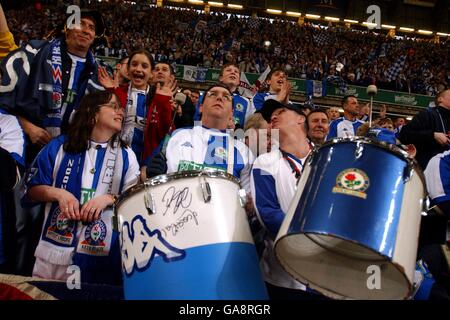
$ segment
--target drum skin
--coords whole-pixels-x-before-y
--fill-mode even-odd
[[[172,300],[185,299],[215,299],[268,299],[263,278],[259,268],[258,258],[245,212],[240,203],[238,195],[239,184],[229,177],[210,175],[199,176],[199,172],[189,172],[184,175],[175,174],[156,177],[139,186],[121,198],[117,207],[118,225],[120,231],[125,299],[168,299]],[[146,193],[151,195],[154,213],[149,213],[146,206],[145,197]],[[209,185],[211,197],[210,202],[205,202],[204,195],[206,181]]]
[[[275,252],[283,267],[295,278],[329,297],[337,299],[406,299],[411,295],[415,266],[420,220],[425,194],[425,189],[422,179],[420,169],[413,169],[410,161],[399,152],[387,149],[385,145],[379,144],[361,138],[335,140],[324,145],[310,156],[300,179],[298,189],[276,239]]]

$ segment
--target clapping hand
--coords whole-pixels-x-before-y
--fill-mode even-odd
[[[278,92],[278,96],[277,100],[284,104],[287,104],[289,101],[289,97],[292,87],[289,81],[286,79],[279,93]]]
[[[177,82],[175,79],[173,82],[171,81],[161,84],[159,81],[156,85],[156,94],[158,94],[166,96],[173,97],[177,91]]]
[[[114,74],[114,78],[111,78],[110,76],[104,67],[99,67],[98,70],[98,78],[101,85],[106,89],[112,89],[118,87],[118,71],[116,70]]]

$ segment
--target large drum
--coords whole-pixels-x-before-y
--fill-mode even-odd
[[[124,278],[125,299],[267,299],[267,293],[259,267],[258,258],[243,205],[242,191],[237,179],[226,173],[214,170],[192,171],[158,176],[132,188],[122,195],[116,207],[120,237]]]
[[[405,152],[393,145],[374,142],[366,138],[352,137],[331,140],[310,155],[298,184],[298,189],[276,238],[275,253],[285,270],[298,280],[329,297],[337,299],[408,299],[413,291],[413,282],[421,214],[425,206],[426,192],[422,173]]]

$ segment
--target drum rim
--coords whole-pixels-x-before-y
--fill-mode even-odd
[[[240,181],[237,177],[222,170],[215,169],[211,168],[205,168],[202,170],[192,170],[182,171],[171,173],[159,175],[152,178],[148,179],[133,186],[124,191],[119,197],[117,202],[115,206],[117,209],[124,201],[124,200],[133,194],[138,192],[147,187],[152,187],[156,186],[172,181],[183,178],[197,177],[201,177],[203,176],[213,178],[220,178],[228,180],[233,182],[239,185]]]
[[[333,138],[327,141],[316,149],[320,150],[321,148],[330,146],[334,144],[345,142],[361,142],[366,144],[370,144],[378,146],[390,152],[403,158],[408,161],[414,160],[409,157],[408,153],[397,146],[389,143],[380,141],[376,141],[367,137],[357,136],[350,137],[345,137]]]
[[[406,275],[402,272],[404,268],[396,262],[390,261],[388,257],[380,253],[369,247],[351,240],[352,239],[347,239],[335,234],[325,234],[318,232],[313,232],[303,233],[299,232],[299,233],[288,233],[282,236],[274,242],[274,252],[280,264],[285,271],[298,281],[302,283],[306,281],[311,288],[318,291],[328,297],[334,298],[328,293],[331,293],[340,296],[345,299],[350,299],[340,293],[333,290],[321,287],[316,283],[311,281],[302,275],[303,276],[292,274],[288,268],[280,261],[282,260],[279,256],[277,248],[281,240],[286,240],[287,237],[295,235],[300,235],[304,236],[315,243],[316,245],[321,246],[318,244],[309,237],[308,234],[321,235],[327,235],[341,240],[353,242],[369,250],[379,254],[382,259],[386,262],[392,265],[399,273],[404,279],[408,285],[408,291],[407,295],[403,299],[405,300],[411,297],[414,289],[414,284],[410,282]],[[365,260],[368,261],[382,261],[380,260]],[[357,299],[359,298],[349,298],[351,299]],[[326,293],[322,292],[323,289]]]
[[[407,162],[410,166],[412,171],[415,171],[425,187],[426,185],[426,180],[422,169],[415,158],[410,158],[407,152],[395,145],[384,142],[376,141],[367,137],[357,136],[350,137],[345,137],[333,138],[327,141],[320,146],[315,148],[313,153],[311,153],[310,158],[315,153],[316,153],[322,148],[331,146],[335,144],[349,142],[361,142],[367,144],[371,144],[379,147],[399,157]],[[426,198],[426,190],[424,196]]]

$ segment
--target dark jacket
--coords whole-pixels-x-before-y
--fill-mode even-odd
[[[414,144],[417,149],[417,154],[416,159],[424,171],[427,164],[432,157],[449,149],[449,146],[440,146],[434,138],[434,133],[439,132],[447,134],[450,130],[450,110],[440,106],[439,107],[427,109],[422,111],[414,117],[412,121],[403,127],[399,134],[400,141],[404,144]]]
[[[54,97],[52,90],[53,78],[51,60],[51,48],[52,42],[40,40],[32,40],[21,47],[11,52],[3,59],[0,67],[2,75],[0,87],[0,106],[11,112],[24,117],[36,125],[42,127],[42,122],[46,115],[52,112],[53,102]],[[78,106],[82,97],[87,92],[99,91],[104,89],[98,82],[97,74],[98,64],[92,53],[89,50],[86,60],[85,68],[79,79],[78,88],[78,92],[75,98],[75,105]],[[72,62],[67,52],[67,46],[64,39],[61,39],[62,79],[62,91],[63,99],[66,96]],[[63,117],[62,130],[67,125],[69,112]]]
[[[186,97],[186,99],[185,103],[181,106],[182,108],[182,114],[180,115],[177,114],[174,119],[174,124],[177,129],[185,127],[193,127],[194,125],[194,121],[195,107],[189,97]]]

